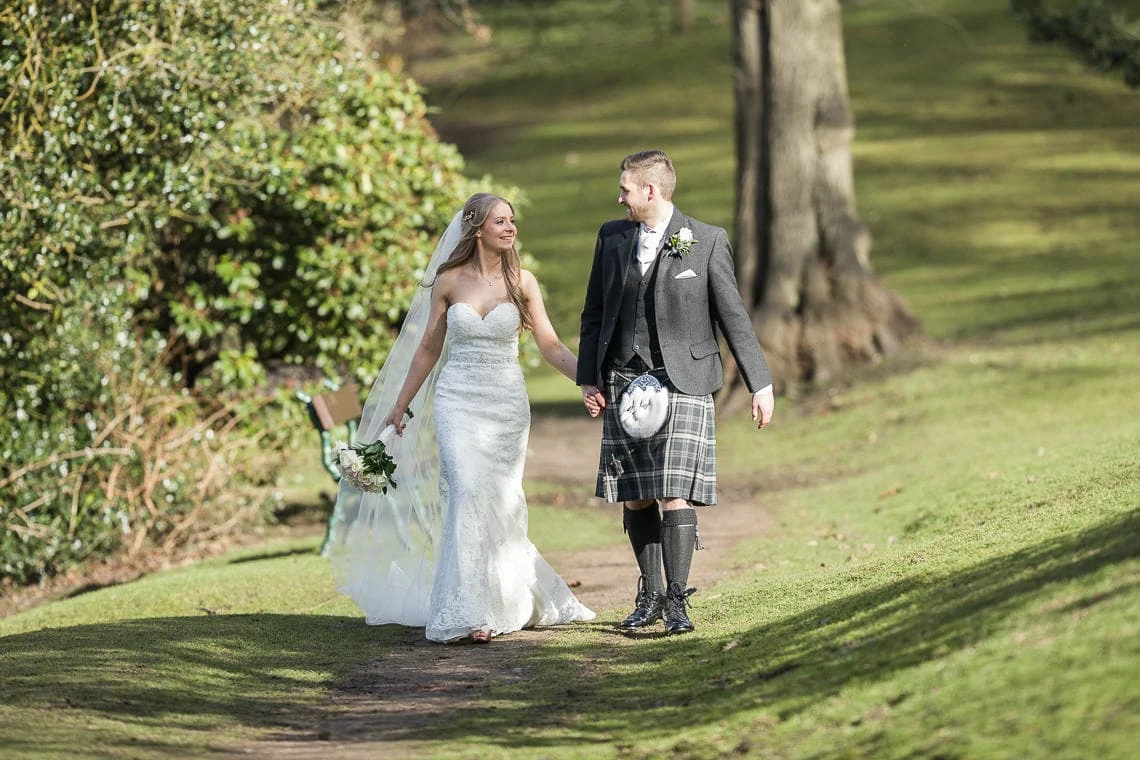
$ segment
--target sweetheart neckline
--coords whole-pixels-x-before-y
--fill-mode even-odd
[[[467,306],[470,310],[480,318],[480,321],[485,321],[490,315],[492,313],[501,306],[508,305],[515,305],[510,301],[501,301],[496,304],[484,314],[482,314],[471,304],[467,302],[459,301],[450,305],[448,309],[461,305]]]

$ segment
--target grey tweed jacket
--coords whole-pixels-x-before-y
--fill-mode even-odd
[[[713,393],[723,385],[723,365],[719,350],[717,331],[723,334],[750,391],[760,390],[773,380],[736,283],[731,247],[725,230],[690,218],[675,208],[665,233],[655,286],[656,328],[666,371],[673,385],[684,394],[703,395]],[[635,261],[639,225],[623,219],[606,222],[599,231],[582,313],[577,376],[577,384],[604,387],[603,364],[617,325],[628,267]],[[696,238],[689,253],[673,256],[667,239],[686,226]]]

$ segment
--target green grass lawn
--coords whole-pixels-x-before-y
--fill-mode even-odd
[[[1131,758],[1140,732],[1140,363],[1140,269],[1133,262],[1140,213],[1140,94],[1083,68],[1058,50],[1028,46],[1002,0],[881,0],[848,5],[846,49],[856,117],[855,167],[860,213],[874,233],[876,270],[919,314],[932,341],[896,364],[872,368],[797,405],[778,403],[776,424],[761,436],[737,417],[721,421],[719,450],[723,480],[753,489],[756,503],[775,517],[777,529],[736,549],[732,578],[694,597],[698,631],[684,638],[620,643],[596,628],[577,628],[519,659],[536,677],[526,684],[479,694],[482,705],[436,731],[423,757],[644,758]],[[0,621],[0,756],[26,758],[204,756],[289,725],[290,716],[319,701],[333,678],[408,640],[406,631],[362,627],[350,602],[334,593],[313,540],[247,551],[40,607]],[[595,230],[616,212],[617,161],[629,151],[659,145],[674,155],[680,175],[677,202],[690,214],[727,226],[732,214],[733,171],[728,3],[701,1],[699,30],[682,40],[667,36],[658,2],[563,1],[487,4],[495,35],[489,48],[459,39],[456,55],[419,64],[444,135],[461,143],[471,169],[525,189],[521,238],[537,259],[557,328],[572,343]],[[613,529],[607,520],[571,536],[543,486],[534,506],[533,538],[544,552],[586,546]],[[541,372],[530,383],[539,405],[576,398],[570,384]],[[648,12],[649,24],[628,24],[634,6]]]

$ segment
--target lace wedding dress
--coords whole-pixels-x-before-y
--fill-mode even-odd
[[[452,304],[447,313],[449,354],[437,381],[434,410],[440,457],[440,491],[444,520],[426,631],[429,640],[448,641],[467,636],[472,629],[490,630],[494,636],[537,625],[551,625],[593,619],[594,613],[582,605],[527,538],[528,520],[522,478],[530,424],[530,409],[518,357],[518,313],[514,305],[505,301],[483,316],[467,303]]]
[[[522,482],[531,413],[518,357],[519,315],[513,303],[503,302],[482,316],[468,303],[453,304],[447,311],[448,349],[434,389],[434,403],[413,421],[428,426],[434,413],[435,440],[438,444],[438,480],[404,472],[419,467],[430,473],[435,451],[407,452],[397,446],[397,477],[401,485],[387,494],[362,494],[341,483],[339,507],[346,516],[334,535],[333,563],[340,591],[349,595],[364,613],[368,624],[396,623],[425,627],[427,639],[444,642],[465,638],[475,629],[500,635],[533,626],[553,625],[593,619],[594,613],[581,604],[528,538],[527,507]]]

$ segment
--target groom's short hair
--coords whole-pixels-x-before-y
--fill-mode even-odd
[[[676,184],[676,175],[672,162],[666,153],[660,150],[653,149],[630,154],[622,160],[620,168],[622,172],[628,172],[643,184],[653,184],[657,186],[665,200],[671,200]]]

